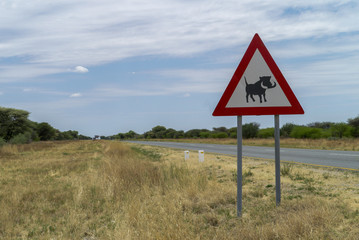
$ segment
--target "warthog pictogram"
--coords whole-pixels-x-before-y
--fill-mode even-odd
[[[253,84],[248,84],[245,76],[246,90],[246,100],[248,104],[248,97],[250,96],[254,103],[255,101],[255,99],[253,97],[253,95],[258,95],[260,100],[260,103],[262,103],[262,95],[263,97],[265,102],[267,101],[266,98],[266,90],[272,88],[276,87],[276,83],[275,82],[271,83],[270,78],[271,80],[271,76],[262,76],[258,78],[261,79]]]

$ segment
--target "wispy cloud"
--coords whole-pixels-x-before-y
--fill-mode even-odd
[[[147,72],[145,73],[148,75],[154,76],[155,81],[147,82],[141,82],[140,84],[123,86],[115,85],[104,85],[95,89],[90,95],[108,98],[109,97],[143,96],[158,96],[180,94],[186,97],[190,96],[191,93],[214,93],[223,91],[233,73],[233,69],[177,69],[171,69],[167,70]]]
[[[74,93],[70,95],[71,98],[75,98],[82,97],[82,94],[80,93]]]
[[[80,62],[87,66],[91,66],[140,55],[189,55],[248,43],[255,31],[260,33],[263,38],[270,42],[297,39],[325,38],[341,33],[355,33],[359,31],[358,19],[359,6],[356,1],[339,1],[334,0],[322,1],[282,1],[276,0],[268,2],[258,1],[174,1],[155,0],[150,2],[142,0],[127,0],[119,2],[114,0],[94,1],[81,0],[77,1],[62,0],[56,1],[31,1],[24,3],[19,1],[1,2],[0,14],[3,18],[0,23],[1,35],[0,42],[1,58],[21,57],[22,64],[30,64],[34,70],[25,69],[24,74],[37,75],[63,72]],[[0,82],[15,76],[9,69],[2,69]],[[332,51],[342,51],[343,45],[333,45]],[[303,45],[315,55],[316,47]],[[343,37],[347,43],[352,36]],[[300,53],[306,53],[304,48]]]

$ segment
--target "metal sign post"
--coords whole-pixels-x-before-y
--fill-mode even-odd
[[[274,132],[275,142],[275,167],[276,185],[276,204],[278,207],[281,201],[281,195],[280,176],[280,138],[279,119],[279,115],[275,115],[275,128]]]
[[[242,116],[237,116],[237,217],[241,217],[242,213]]]

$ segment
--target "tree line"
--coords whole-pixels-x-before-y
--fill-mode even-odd
[[[314,139],[327,138],[331,139],[344,138],[359,138],[359,116],[357,117],[348,119],[347,122],[341,122],[337,123],[333,122],[315,122],[304,125],[298,125],[291,123],[284,124],[280,129],[280,133],[281,137],[303,139]],[[140,135],[132,130],[126,133],[119,133],[112,136],[106,137],[106,139],[117,139],[121,140],[126,139],[170,139],[193,138],[237,138],[237,127],[229,128],[223,127],[213,128],[212,130],[204,129],[193,129],[186,131],[180,130],[180,131],[162,126],[155,126],[150,130]],[[266,128],[260,129],[260,123],[253,122],[242,125],[242,134],[244,139],[253,138],[272,138],[274,135],[274,128]]]
[[[33,141],[62,140],[72,140],[77,139],[84,140],[93,138],[79,134],[77,131],[71,130],[62,132],[45,122],[38,123],[27,119],[30,113],[24,110],[0,107],[0,146],[6,143],[17,144],[29,143]],[[291,123],[287,123],[282,126],[280,130],[280,136],[285,137],[310,139],[329,138],[333,139],[340,138],[359,138],[359,116],[354,118],[350,118],[345,122],[336,123],[332,122],[315,122],[305,125],[298,125]],[[237,138],[237,128],[216,127],[211,130],[205,129],[193,129],[186,131],[180,130],[178,131],[172,128],[167,128],[163,126],[156,126],[141,135],[132,130],[125,133],[121,133],[111,136],[101,136],[101,139],[170,139],[193,138]],[[243,138],[272,138],[274,135],[274,128],[268,128],[260,129],[260,124],[253,122],[242,125]]]
[[[87,139],[91,139],[91,138],[80,134],[76,131],[72,130],[61,132],[60,130],[56,129],[49,124],[45,122],[38,123],[28,119],[30,113],[28,111],[10,108],[0,107],[0,146],[6,143],[16,144],[20,144],[29,143],[33,141],[61,140]]]

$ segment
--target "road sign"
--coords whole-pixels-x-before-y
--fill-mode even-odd
[[[250,44],[218,104],[213,113],[213,116],[231,116],[254,115],[270,115],[293,114],[305,114],[301,106],[278,67],[271,56],[258,34],[255,34]]]
[[[275,141],[275,164],[276,186],[276,204],[279,205],[281,200],[280,179],[280,142],[279,119],[279,114],[305,114],[301,106],[278,67],[271,56],[258,34],[255,34],[249,46],[219,102],[213,113],[213,116],[237,116],[237,216],[240,217],[242,213],[242,115],[275,115],[275,129],[274,133]]]

